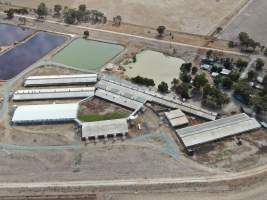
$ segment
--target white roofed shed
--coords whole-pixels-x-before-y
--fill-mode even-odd
[[[249,131],[260,128],[261,126],[256,120],[243,113],[244,114],[240,114],[228,117],[213,121],[202,124],[180,129],[176,131],[178,136],[179,137],[186,148],[190,148],[190,147],[202,144],[220,139]]]
[[[58,104],[36,105],[25,105],[16,107],[12,118],[12,122],[16,124],[37,124],[54,123],[58,123],[71,122],[75,120],[77,116],[79,106],[76,102],[75,104]]]

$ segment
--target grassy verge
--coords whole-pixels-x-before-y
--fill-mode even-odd
[[[87,122],[102,121],[106,120],[119,119],[128,117],[128,114],[127,113],[119,112],[115,112],[111,113],[108,113],[103,115],[93,114],[87,114],[79,115],[79,119],[82,121]]]

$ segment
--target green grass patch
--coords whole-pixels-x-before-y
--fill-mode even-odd
[[[87,122],[102,121],[106,120],[119,119],[128,117],[128,114],[126,113],[118,112],[114,112],[112,113],[108,113],[103,115],[95,114],[85,114],[79,115],[79,119],[82,121]]]

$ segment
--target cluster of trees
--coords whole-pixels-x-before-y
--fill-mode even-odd
[[[262,70],[264,65],[265,65],[265,62],[260,58],[259,57],[256,61],[256,63],[255,67],[257,71],[261,71]]]
[[[63,14],[65,23],[69,24],[73,24],[83,22],[88,22],[92,24],[101,23],[106,23],[107,21],[107,17],[101,12],[97,10],[89,10],[85,7],[87,6],[83,4],[78,7],[78,10],[70,8],[65,7],[63,11]],[[60,13],[59,8],[58,6],[57,11],[57,13]]]
[[[61,16],[62,12],[64,19],[65,23],[69,24],[73,24],[83,22],[89,22],[93,24],[100,23],[106,23],[107,21],[107,17],[101,12],[97,10],[88,10],[85,4],[81,4],[78,8],[79,9],[74,9],[66,7],[63,8],[60,4],[56,4],[54,7],[54,16],[57,17]],[[41,18],[46,17],[48,14],[48,9],[44,2],[40,3],[36,10],[36,13],[40,19]]]
[[[260,43],[255,41],[250,37],[248,33],[244,32],[240,32],[238,37],[240,42],[241,48],[241,50],[246,51],[253,52],[255,51],[257,47],[261,47]]]
[[[28,10],[25,8],[20,8],[18,9],[12,8],[9,9],[4,11],[6,14],[8,19],[12,19],[14,16],[14,14],[19,14],[24,15],[28,14]]]
[[[153,79],[151,79],[139,76],[137,76],[135,77],[130,79],[131,81],[132,82],[139,85],[143,85],[148,87],[151,86],[155,86],[155,83]]]
[[[241,70],[242,70],[247,67],[248,63],[248,62],[240,58],[240,59],[237,60],[235,64],[236,64],[236,67],[240,69]]]
[[[203,59],[202,62],[203,63],[211,65],[213,65],[212,72],[221,72],[222,68],[215,65],[213,64],[216,63],[220,64],[225,68],[231,70],[235,67],[236,67],[241,70],[248,66],[248,62],[245,60],[241,59],[241,58],[235,61],[233,58],[227,57],[222,57],[222,58],[215,56],[212,50],[210,50],[206,52],[206,59]]]
[[[162,81],[158,86],[158,91],[162,93],[167,93],[169,91],[168,84],[166,82]]]
[[[231,90],[233,85],[234,85],[234,83],[238,81],[240,77],[240,72],[237,70],[233,70],[229,76],[220,76],[222,75],[217,76],[214,80],[214,85],[218,88],[222,87],[222,88],[227,90]]]
[[[222,92],[217,88],[208,84],[203,88],[202,106],[203,105],[210,108],[215,109],[221,109],[223,105],[227,104],[230,101],[228,96],[224,93]]]
[[[180,71],[180,79],[182,82],[189,83],[191,82],[192,78],[191,74],[192,70],[192,63],[186,63],[182,64],[182,65],[180,69],[181,73]]]
[[[48,8],[47,8],[45,3],[41,2],[43,3],[40,3],[36,10],[37,11],[35,11],[39,18],[43,18],[47,16],[48,14]]]
[[[118,26],[120,26],[122,21],[122,17],[119,15],[114,17],[113,18],[113,25]]]
[[[258,91],[253,90],[253,89],[249,83],[249,79],[250,77],[246,80],[242,80],[235,84],[234,89],[234,96],[243,103],[253,108],[255,112],[259,113],[262,112],[266,112],[267,110],[267,75],[266,75],[263,80],[263,84],[262,82],[263,87],[263,91],[258,92]]]

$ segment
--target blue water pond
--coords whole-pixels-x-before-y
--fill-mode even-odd
[[[20,27],[12,25],[4,24],[0,24],[0,46],[8,46],[13,44],[16,42],[22,41],[23,40],[34,33],[34,30],[28,28]]]
[[[67,40],[64,36],[52,34],[44,32],[39,32],[27,41],[17,46],[4,54],[0,56],[0,80],[7,80],[12,78],[37,61],[44,56],[49,52],[65,42]]]

